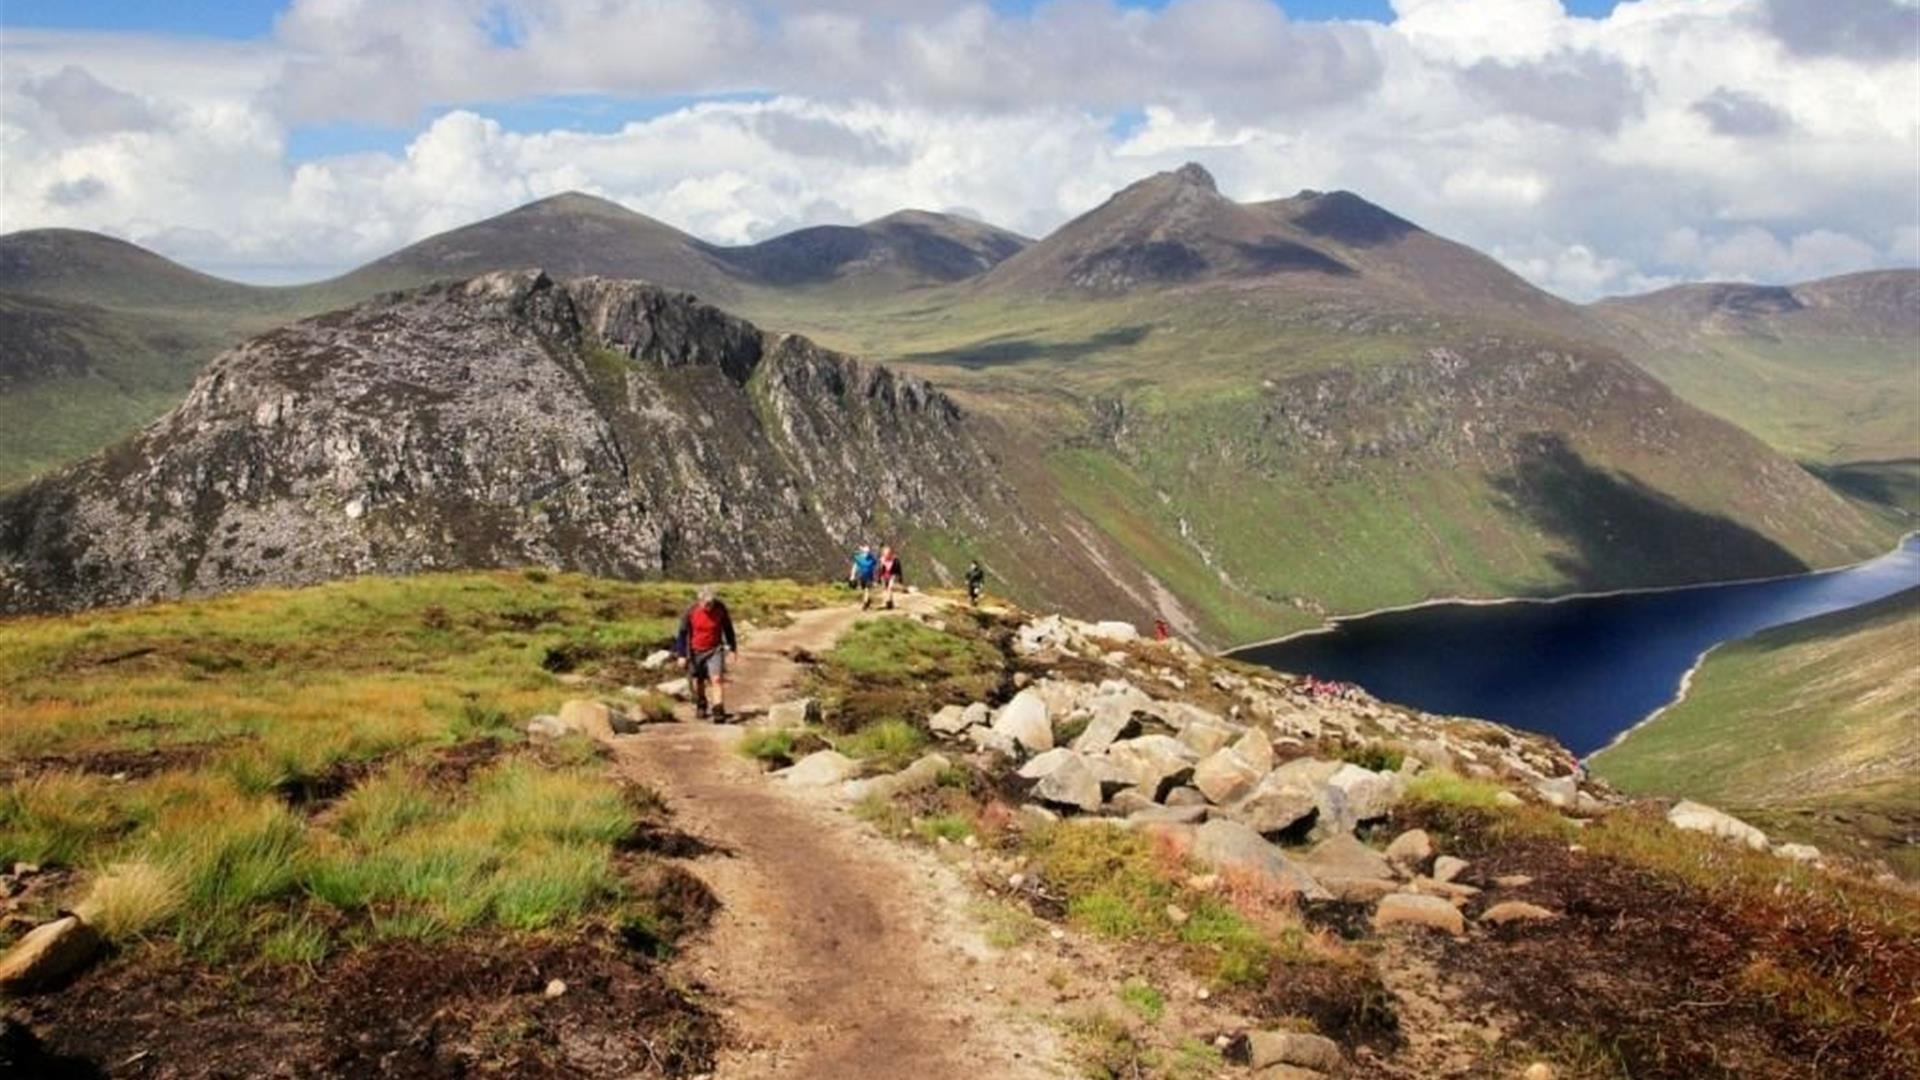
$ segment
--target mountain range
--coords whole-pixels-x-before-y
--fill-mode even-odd
[[[712,245],[602,199],[565,194],[432,238],[329,282],[274,290],[221,282],[104,236],[46,229],[0,237],[0,474],[20,479],[99,449],[193,394],[141,436],[25,486],[0,507],[6,565],[56,569],[62,542],[44,521],[135,476],[174,476],[179,497],[203,483],[278,521],[312,506],[314,487],[239,484],[238,475],[288,465],[269,442],[225,458],[165,433],[244,427],[246,411],[208,412],[208,380],[281,364],[291,334],[303,356],[353,355],[361,387],[386,386],[351,409],[307,398],[326,422],[307,435],[405,427],[423,405],[381,359],[446,347],[471,363],[502,363],[548,328],[503,324],[492,337],[438,339],[465,295],[442,283],[513,271],[559,295],[617,287],[576,278],[643,279],[751,318],[766,341],[804,333],[809,351],[879,360],[952,412],[952,424],[923,439],[893,411],[862,414],[864,395],[836,399],[860,434],[823,432],[820,448],[848,438],[844,470],[894,463],[927,497],[903,506],[869,484],[830,493],[797,544],[776,529],[745,547],[607,562],[595,541],[551,521],[509,544],[462,549],[457,515],[413,522],[413,547],[349,546],[296,574],[262,556],[228,576],[200,568],[123,589],[36,592],[30,606],[58,606],[401,565],[540,561],[625,572],[827,571],[839,546],[880,529],[911,544],[940,578],[977,553],[1012,591],[1081,609],[1162,618],[1207,641],[1247,640],[1347,612],[1450,594],[1506,595],[1714,580],[1837,564],[1880,550],[1900,529],[1899,515],[1843,495],[1800,466],[1920,458],[1920,401],[1857,388],[1913,379],[1920,272],[1895,271],[1780,289],[1703,285],[1582,307],[1541,292],[1491,259],[1343,191],[1240,204],[1192,165],[1141,180],[1037,242],[957,216],[904,211],[858,227],[814,227],[742,248]],[[710,456],[696,472],[738,468],[756,490],[809,489],[835,473],[800,471],[751,372],[729,405],[756,447]],[[622,455],[696,438],[719,406],[662,390],[645,404],[596,402],[582,417],[618,435]],[[597,505],[681,500],[685,478],[639,477],[628,469]],[[91,524],[147,534],[163,505],[134,499]],[[542,410],[538,395],[491,399],[510,427]],[[704,513],[678,510],[668,533],[699,534]],[[517,459],[530,476],[561,465],[537,457]],[[487,480],[476,499],[521,499]],[[956,467],[986,486],[951,488]],[[584,372],[604,341],[568,361]],[[303,450],[294,473],[323,469]],[[755,496],[754,512],[789,513]]]

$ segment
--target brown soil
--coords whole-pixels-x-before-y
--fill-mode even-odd
[[[452,1077],[484,1073],[513,1076],[687,1075],[710,1067],[718,1030],[712,1016],[687,1003],[648,961],[609,941],[466,941],[449,944],[385,943],[332,960],[310,976],[290,980],[284,968],[221,973],[161,947],[93,970],[60,994],[25,999],[0,1046],[0,1075],[152,1077]],[[543,993],[551,979],[564,980],[567,992],[551,999]]]
[[[90,752],[67,752],[36,755],[0,764],[0,783],[11,783],[38,774],[53,772],[70,772],[109,776],[124,776],[130,779],[147,777],[164,771],[191,768],[200,764],[222,745],[217,743],[194,743],[139,749],[114,748]]]
[[[620,743],[619,762],[626,775],[660,792],[681,827],[728,853],[692,863],[723,904],[709,933],[689,950],[688,961],[726,1005],[733,1034],[718,1063],[717,1077],[818,1077],[895,1076],[934,1080],[1067,1075],[1056,1032],[1011,1007],[1023,997],[1009,973],[997,970],[965,909],[968,890],[952,871],[925,853],[874,841],[871,832],[821,800],[787,788],[732,751],[737,732],[708,724],[653,726]],[[728,703],[736,712],[757,713],[792,691],[802,668],[793,655],[821,652],[863,615],[857,608],[810,611],[786,627],[757,633],[746,643]]]

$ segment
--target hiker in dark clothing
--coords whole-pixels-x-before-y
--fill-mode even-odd
[[[977,560],[971,560],[965,575],[965,580],[970,606],[978,606],[983,592],[986,573]]]
[[[893,596],[896,585],[904,586],[904,576],[899,557],[890,546],[882,546],[877,567],[878,580],[885,596],[885,608],[891,610],[894,606]]]
[[[735,630],[726,606],[716,597],[713,587],[701,588],[695,603],[686,611],[680,622],[674,650],[688,671],[697,717],[722,722],[726,719],[725,690],[729,654],[737,658],[738,649]],[[711,709],[709,705],[709,684],[711,684]]]

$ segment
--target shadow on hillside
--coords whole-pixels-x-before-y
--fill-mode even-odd
[[[1909,458],[1880,461],[1847,462],[1828,465],[1807,462],[1806,468],[1831,487],[1845,495],[1896,512],[1896,516],[1911,518],[1920,512],[1920,459]]]
[[[1768,538],[1736,522],[1691,508],[1634,479],[1591,466],[1558,435],[1537,434],[1526,437],[1519,449],[1519,463],[1511,475],[1494,479],[1494,486],[1508,501],[1508,508],[1572,549],[1570,553],[1549,557],[1554,566],[1578,590],[1689,583],[1791,574],[1810,569],[1803,561]]]
[[[1046,342],[1024,337],[992,340],[964,348],[911,354],[903,358],[915,362],[953,366],[975,370],[1041,360],[1072,361],[1108,349],[1129,347],[1144,341],[1151,331],[1151,326],[1135,325],[1106,330],[1076,341]]]

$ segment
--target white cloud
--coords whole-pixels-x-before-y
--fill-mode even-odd
[[[1236,198],[1273,198],[1304,188],[1349,188],[1423,224],[1493,252],[1540,284],[1578,298],[1697,276],[1781,280],[1920,259],[1920,63],[1868,38],[1920,12],[1900,0],[1847,0],[1817,27],[1808,0],[1630,0],[1604,19],[1571,18],[1557,0],[1396,0],[1394,25],[1295,22],[1267,0],[1176,0],[1158,12],[1097,0],[1057,0],[1014,15],[978,3],[832,0],[295,0],[268,41],[244,43],[9,30],[0,43],[0,210],[6,228],[59,224],[116,232],[221,273],[316,277],[429,234],[561,189],[593,190],[715,241],[742,242],[808,223],[867,219],[906,205],[968,209],[1029,234],[1043,233],[1146,172],[1200,159]],[[482,115],[490,106],[564,93],[650,97],[748,90],[769,99],[708,101],[601,133],[509,130]],[[287,162],[289,132],[316,119],[398,123],[412,132],[403,151]]]

